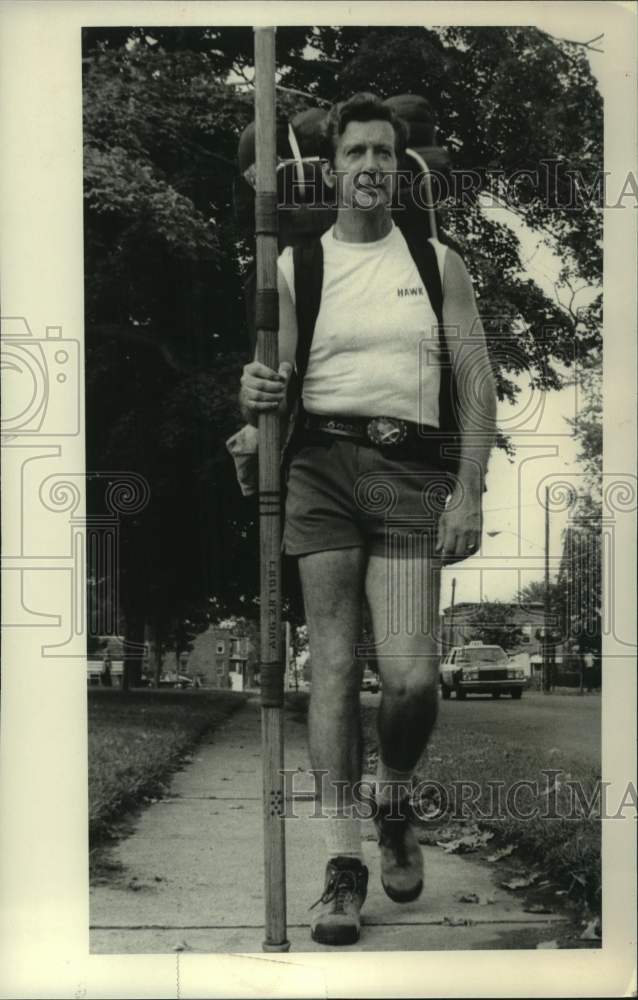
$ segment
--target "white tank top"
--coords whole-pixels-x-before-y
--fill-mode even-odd
[[[320,415],[363,416],[391,416],[435,427],[439,427],[439,343],[436,317],[414,261],[401,231],[393,224],[390,233],[381,240],[368,243],[351,243],[335,239],[333,226],[321,237],[324,259],[322,296],[303,385],[303,406],[308,413]],[[288,247],[281,253],[278,264],[295,302],[293,249]],[[432,240],[440,272],[443,277],[446,246]]]

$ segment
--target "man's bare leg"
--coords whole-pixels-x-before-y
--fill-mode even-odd
[[[382,693],[378,716],[379,756],[377,775],[377,802],[380,808],[377,820],[382,859],[382,879],[387,895],[399,902],[415,899],[422,887],[422,855],[414,833],[407,823],[388,819],[398,813],[408,816],[407,810],[398,809],[397,803],[407,798],[415,767],[428,741],[437,717],[439,649],[437,633],[440,575],[439,562],[433,562],[425,552],[419,557],[392,557],[372,555],[368,563],[365,587],[372,619],[382,687]]]
[[[325,771],[323,805],[333,809],[337,804],[337,788],[344,788],[346,805],[351,803],[350,786],[361,778],[362,752],[359,694],[359,666],[355,660],[354,649],[360,638],[365,556],[362,548],[349,548],[311,554],[300,558],[299,563],[309,635],[312,675],[309,717],[309,740],[312,769]]]
[[[371,613],[382,686],[382,694],[378,718],[379,743],[382,759],[392,768],[403,771],[413,769],[427,743],[436,720],[438,704],[438,674],[440,650],[436,634],[440,586],[440,564],[426,558],[390,558],[373,554],[369,559],[366,580],[366,592]]]
[[[316,909],[311,922],[311,933],[314,940],[331,945],[352,944],[358,940],[360,929],[360,909],[366,897],[368,872],[362,860],[360,822],[351,812],[353,802],[352,785],[361,778],[362,748],[359,696],[359,668],[353,650],[360,637],[365,553],[360,547],[313,554],[300,558],[299,563],[309,633],[312,674],[309,720],[309,735],[311,763],[321,787],[322,821],[326,835],[326,876],[323,894],[314,905]]]

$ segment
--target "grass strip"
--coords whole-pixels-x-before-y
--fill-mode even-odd
[[[113,835],[113,823],[148,800],[160,797],[166,789],[166,781],[179,766],[187,752],[197,744],[204,734],[220,725],[246,702],[246,694],[226,691],[107,691],[99,690],[89,691],[88,710],[89,841],[92,848]]]
[[[597,913],[601,905],[601,823],[595,809],[578,808],[579,800],[572,787],[576,781],[586,800],[595,803],[600,776],[595,769],[577,758],[554,754],[551,748],[525,745],[513,740],[458,726],[455,720],[440,720],[428,748],[417,765],[415,777],[431,810],[432,821],[423,820],[423,828],[432,830],[434,843],[446,838],[445,827],[475,825],[494,834],[485,852],[489,855],[501,845],[513,845],[519,859],[537,866],[567,892],[572,902],[583,902]],[[370,706],[362,706],[366,772],[375,772],[377,757],[376,709]],[[512,790],[518,783],[520,788],[512,810]]]

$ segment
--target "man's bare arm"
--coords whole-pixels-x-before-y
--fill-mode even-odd
[[[444,300],[443,311],[444,329],[454,366],[459,409],[458,418],[461,435],[461,451],[457,485],[448,509],[441,519],[438,548],[450,559],[462,557],[479,548],[481,535],[481,506],[483,487],[489,456],[494,442],[496,426],[496,386],[470,277],[460,256],[448,248],[443,282]]]

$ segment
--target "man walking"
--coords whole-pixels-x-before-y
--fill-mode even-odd
[[[439,643],[436,635],[441,565],[476,552],[481,538],[481,500],[487,463],[494,436],[495,400],[494,382],[469,276],[458,254],[438,243],[434,246],[443,292],[443,323],[457,384],[461,452],[454,478],[443,472],[434,450],[426,446],[428,432],[440,431],[441,368],[437,317],[408,244],[391,216],[397,169],[405,144],[405,127],[390,108],[371,94],[360,94],[333,108],[327,120],[324,180],[336,192],[337,221],[321,238],[323,269],[320,306],[303,372],[300,421],[288,459],[284,546],[287,554],[298,558],[313,664],[309,720],[310,755],[314,771],[322,776],[321,792],[326,838],[326,882],[312,919],[312,938],[326,944],[348,944],[358,940],[368,872],[363,860],[356,791],[363,767],[359,698],[360,670],[354,651],[360,640],[364,599],[369,606],[382,685],[378,722],[379,752],[374,818],[380,844],[382,884],[389,897],[398,903],[416,899],[423,887],[423,855],[410,821],[409,796],[414,769],[427,743],[437,715]],[[254,425],[260,412],[286,406],[287,382],[300,357],[293,249],[287,248],[279,259],[279,373],[253,361],[245,367],[239,396],[243,414]]]

